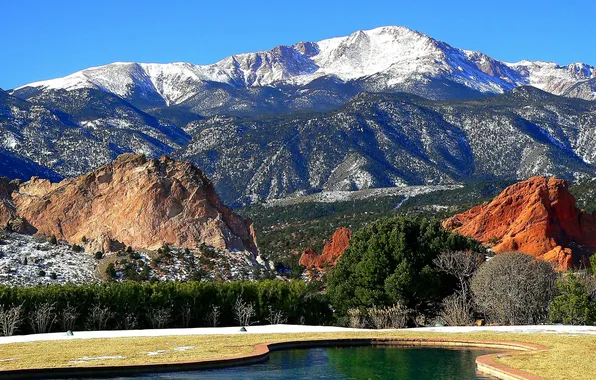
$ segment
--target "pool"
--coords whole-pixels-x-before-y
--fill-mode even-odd
[[[295,349],[277,351],[271,353],[268,360],[262,363],[214,370],[152,373],[123,377],[116,379],[137,380],[157,379],[161,380],[196,379],[273,379],[420,379],[492,379],[476,372],[475,357],[496,352],[492,350],[429,348],[416,348],[361,346],[359,347]]]

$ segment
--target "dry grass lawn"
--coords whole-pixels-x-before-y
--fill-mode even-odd
[[[161,363],[221,358],[250,353],[256,344],[283,341],[344,338],[428,338],[487,341],[500,341],[533,343],[551,348],[547,351],[533,352],[520,352],[510,356],[499,358],[498,361],[509,366],[550,379],[594,379],[596,375],[596,337],[588,335],[537,334],[492,333],[486,332],[470,334],[453,334],[407,331],[397,332],[363,332],[280,334],[267,334],[149,337],[106,339],[89,339],[6,344],[0,345],[0,369],[64,367],[81,365],[90,366]],[[85,358],[107,357],[124,357],[99,360],[92,360],[77,364],[72,362]],[[160,351],[158,354],[148,355]]]

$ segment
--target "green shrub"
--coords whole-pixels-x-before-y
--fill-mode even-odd
[[[52,235],[49,240],[50,244],[55,245],[57,245],[57,239],[55,235]]]
[[[586,289],[575,274],[572,274],[567,277],[558,281],[559,295],[553,301],[550,306],[550,313],[549,318],[552,323],[561,323],[573,325],[592,325],[596,323],[596,300],[591,300],[590,295]]]
[[[55,272],[53,272],[50,274],[50,278],[53,280],[56,280],[58,276],[57,275]]]
[[[117,277],[115,266],[114,263],[109,263],[107,267],[106,268],[105,272],[108,277],[112,279]]]
[[[96,260],[101,260],[103,257],[103,253],[101,251],[97,251],[94,255],[94,256]]]
[[[76,244],[73,244],[72,247],[72,251],[75,252],[79,253],[83,251],[83,248],[80,246]]]
[[[590,266],[590,272],[594,274],[596,274],[596,254],[594,254],[589,258]]]
[[[44,270],[40,270],[38,273],[39,278],[40,277],[44,277],[46,276],[46,272]]]

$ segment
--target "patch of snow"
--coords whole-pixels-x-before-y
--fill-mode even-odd
[[[158,351],[151,352],[147,352],[147,356],[155,356],[165,354],[169,352],[168,350],[156,350]]]
[[[23,335],[0,337],[0,344],[19,343],[41,341],[74,340],[81,339],[136,337],[179,336],[210,335],[283,334],[312,333],[376,332],[383,331],[405,331],[414,332],[459,333],[494,332],[529,334],[535,333],[556,334],[596,335],[596,326],[545,325],[505,326],[467,326],[445,327],[425,327],[406,329],[391,329],[385,330],[359,329],[329,326],[295,325],[263,325],[246,327],[247,332],[241,332],[239,327],[218,327],[163,329],[131,330],[97,331],[75,331],[73,335],[69,336],[65,333],[55,333]]]
[[[412,197],[436,191],[451,190],[461,188],[463,185],[435,185],[431,186],[409,186],[380,188],[366,189],[355,191],[323,191],[319,193],[302,196],[270,200],[265,203],[265,207],[282,206],[299,203],[313,202],[318,203],[328,203],[376,198],[401,195],[405,197]]]
[[[80,358],[81,359],[71,361],[70,364],[80,364],[87,363],[93,361],[100,361],[116,359],[125,359],[125,357],[123,356],[118,355],[116,356],[110,356],[90,357],[85,357],[87,356]]]
[[[0,359],[0,362],[4,362],[13,361],[19,360],[21,358],[8,358],[6,359]]]
[[[178,347],[174,348],[174,351],[184,352],[185,351],[191,350],[195,348],[195,346],[184,346],[182,347]]]

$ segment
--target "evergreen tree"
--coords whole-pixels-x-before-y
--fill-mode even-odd
[[[433,260],[442,252],[453,250],[466,250],[483,251],[481,244],[468,238],[450,233],[442,228],[438,220],[430,219],[419,219],[408,215],[392,218],[379,220],[357,231],[350,242],[350,246],[342,256],[336,266],[328,275],[328,293],[336,310],[343,316],[351,308],[366,308],[374,306],[388,306],[399,303],[424,314],[433,314],[442,298],[454,291],[455,282],[453,278],[437,270],[433,265]]]

